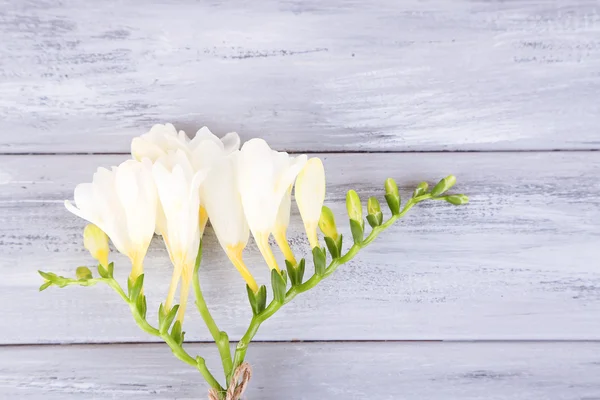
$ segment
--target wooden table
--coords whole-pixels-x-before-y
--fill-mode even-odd
[[[248,399],[598,399],[600,394],[600,152],[600,2],[580,0],[482,1],[345,1],[337,0],[228,2],[160,1],[6,0],[0,8],[0,374],[0,399],[203,399],[207,389],[197,372],[175,359],[166,346],[140,332],[122,302],[106,287],[54,289],[39,293],[38,268],[71,275],[77,265],[93,263],[80,243],[83,223],[62,206],[77,183],[89,180],[97,165],[110,166],[126,159],[130,140],[158,122],[172,122],[191,133],[204,124],[220,135],[235,130],[245,139],[263,137],[279,150],[320,155],[328,173],[328,203],[343,222],[345,192],[354,187],[362,197],[381,196],[384,178],[396,177],[404,197],[422,179],[433,183],[450,172],[460,179],[455,190],[471,195],[470,205],[423,204],[315,290],[297,298],[263,326],[248,354],[254,370]],[[202,285],[217,322],[235,340],[243,334],[251,315],[242,281],[224,257],[210,228],[206,235]],[[146,265],[151,319],[166,292],[171,268],[160,242],[153,244]],[[218,354],[199,318],[191,311],[187,324],[190,351],[204,355],[210,366],[217,367]],[[253,243],[247,253],[248,263],[263,284],[269,274]],[[290,236],[296,254],[307,255],[307,246],[295,211]],[[126,277],[127,263],[117,256],[117,276]]]

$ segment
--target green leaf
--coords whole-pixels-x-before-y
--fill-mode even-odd
[[[455,195],[450,195],[445,197],[445,200],[450,203],[454,205],[461,205],[469,203],[469,199],[466,195],[462,194],[457,194]]]
[[[363,239],[363,228],[358,222],[351,219],[350,221],[350,225],[353,238],[355,244],[359,244],[362,243]]]
[[[93,278],[92,272],[89,268],[84,266],[81,266],[76,269],[76,278],[79,280],[88,280]]]
[[[170,334],[177,344],[181,345],[183,341],[182,330],[181,322],[179,321],[175,321],[175,323],[174,323]]]
[[[267,294],[267,288],[265,285],[261,285],[258,292],[256,296],[257,298],[257,307],[258,313],[260,313],[266,308]]]
[[[287,273],[285,270],[281,271],[280,273],[287,288],[287,286],[288,278]]]
[[[376,214],[371,214],[367,215],[367,220],[369,224],[372,228],[374,228],[381,225],[383,221],[383,214],[380,212]]]
[[[136,279],[135,282],[132,286],[131,290],[129,294],[131,302],[132,301],[136,301],[141,292],[143,285],[144,278],[144,274],[140,274]]]
[[[136,304],[136,308],[139,314],[146,320],[147,308],[146,296],[142,294],[137,297]]]
[[[39,290],[40,292],[46,289],[52,285],[52,282],[50,281],[46,281],[46,282],[42,284],[39,288]]]
[[[159,307],[158,316],[159,323],[159,327],[162,326],[163,322],[166,317],[166,312],[164,307],[162,303],[161,303]]]
[[[262,285],[256,293],[253,292],[248,285],[246,285],[248,297],[254,316],[259,314],[266,308],[267,289],[265,285]]]
[[[456,177],[452,175],[450,175],[440,180],[434,187],[431,191],[431,196],[433,197],[437,197],[441,195],[451,188],[456,182]]]
[[[108,265],[107,269],[108,276],[109,278],[113,278],[114,276],[114,263],[112,262],[111,261]]]
[[[280,302],[282,305],[285,299],[286,289],[286,284],[283,278],[279,272],[275,268],[271,272],[271,281],[273,293],[275,301]]]
[[[285,260],[286,267],[287,273],[290,279],[291,285],[294,286],[297,284],[296,277],[296,266],[287,260]]]
[[[314,247],[312,251],[313,255],[313,261],[315,270],[315,274],[320,277],[324,275],[326,268],[326,254],[325,250],[318,247]]]
[[[167,332],[168,330],[171,326],[179,308],[179,305],[174,305],[170,311],[167,314],[163,320],[161,325],[160,326],[160,331],[163,333]]]
[[[296,286],[302,284],[302,281],[305,269],[305,260],[301,259],[297,265],[294,265],[286,260],[286,266],[287,272],[291,282],[291,286]]]
[[[413,193],[413,198],[416,197],[420,196],[427,193],[428,185],[428,183],[426,182],[422,182],[418,184]]]
[[[305,260],[306,259],[302,258],[296,267],[296,275],[297,283],[298,285],[302,284],[305,271]]]
[[[332,259],[335,259],[340,257],[340,250],[338,247],[336,242],[331,237],[325,236],[325,242],[328,249],[332,257]]]
[[[109,272],[100,264],[99,263],[97,267],[99,275],[103,278],[109,278],[110,276]]]
[[[38,272],[45,280],[49,281],[53,281],[57,278],[56,274],[52,273],[45,272],[38,270]]]
[[[400,198],[395,196],[391,194],[386,194],[385,197],[387,203],[390,210],[393,215],[395,215],[399,214],[400,210]]]

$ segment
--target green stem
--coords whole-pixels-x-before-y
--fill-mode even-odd
[[[225,391],[208,369],[203,358],[199,356],[195,359],[186,352],[180,344],[176,342],[168,332],[162,332],[149,324],[145,318],[138,310],[134,301],[130,300],[116,280],[113,278],[103,278],[106,283],[118,293],[129,306],[135,321],[140,328],[151,335],[158,337],[164,340],[166,344],[170,347],[175,356],[182,361],[198,369],[201,374],[210,386],[221,392]]]
[[[334,273],[339,266],[350,261],[363,248],[369,244],[383,231],[389,227],[396,221],[404,216],[413,206],[422,201],[433,198],[429,193],[424,195],[410,199],[405,205],[401,212],[393,216],[387,221],[381,225],[373,228],[371,232],[362,242],[353,244],[345,255],[332,261],[322,276],[314,275],[304,283],[293,287],[287,292],[283,303],[272,300],[268,306],[259,314],[253,317],[246,332],[237,345],[233,362],[233,372],[244,361],[248,346],[251,341],[256,334],[261,324],[286,304],[299,294],[307,291],[313,288],[323,279]]]
[[[195,293],[197,308],[210,332],[218,348],[222,363],[227,385],[228,387],[231,374],[232,374],[232,358],[228,335],[225,331],[220,331],[213,318],[208,308],[202,293],[199,281],[199,268],[202,256],[202,243],[200,246],[193,275],[193,285]]]

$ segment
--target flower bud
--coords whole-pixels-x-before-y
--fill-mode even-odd
[[[417,197],[426,193],[428,188],[428,183],[426,182],[422,182],[418,184],[413,193],[413,197]]]
[[[100,228],[93,224],[88,224],[84,229],[84,247],[90,252],[91,256],[99,262],[102,266],[106,267],[108,264],[108,256],[109,252],[108,237]]]
[[[360,199],[356,191],[350,190],[347,194],[346,201],[347,211],[350,219],[355,221],[362,225],[363,225],[362,207]]]
[[[451,188],[456,182],[456,177],[452,175],[449,175],[441,180],[438,184],[435,185],[431,192],[431,196],[433,197],[437,197],[441,195]]]
[[[81,266],[76,269],[76,276],[78,280],[86,280],[91,279],[93,278],[92,273],[89,268],[88,268],[84,266]]]
[[[369,223],[373,228],[382,224],[383,220],[383,213],[382,215],[380,204],[376,197],[369,197],[367,207],[368,214],[367,219]]]
[[[329,237],[337,241],[339,235],[336,227],[334,215],[330,208],[323,206],[321,211],[321,215],[319,221],[319,227],[325,236]]]
[[[469,198],[466,195],[462,194],[458,194],[456,195],[452,195],[445,197],[445,200],[450,203],[454,205],[460,205],[465,204],[469,202]]]
[[[388,178],[385,182],[385,193],[386,191],[385,198],[387,203],[393,215],[397,215],[400,211],[400,197],[397,185],[394,179]]]

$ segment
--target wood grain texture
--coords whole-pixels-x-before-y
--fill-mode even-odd
[[[455,191],[469,193],[472,201],[468,206],[456,207],[440,203],[420,205],[357,257],[314,290],[295,299],[262,327],[257,339],[268,340],[313,339],[599,339],[600,272],[598,268],[600,227],[600,152],[553,153],[356,154],[328,154],[323,157],[328,176],[328,203],[338,216],[338,222],[346,233],[344,197],[347,190],[355,187],[364,200],[371,195],[382,197],[382,183],[387,175],[397,177],[404,196],[422,179],[434,182],[450,171],[459,177]],[[20,307],[3,307],[0,329],[2,343],[150,341],[149,337],[139,331],[118,296],[105,287],[52,289],[38,294],[38,269],[73,275],[76,266],[93,262],[81,245],[81,231],[85,223],[64,210],[63,199],[71,197],[75,184],[89,179],[96,166],[119,163],[125,156],[69,156],[0,156],[0,304],[16,304]],[[243,333],[251,316],[242,280],[225,258],[210,228],[205,237],[205,256],[200,276],[207,300],[220,327],[238,339]],[[147,290],[152,319],[167,290],[171,268],[161,244],[156,239],[146,261]],[[268,272],[252,240],[244,257],[260,283],[269,283]],[[308,246],[295,207],[289,236],[296,255],[307,255]],[[210,336],[192,310],[187,324],[188,340],[210,340]],[[117,256],[117,272],[122,279],[128,272],[128,264]]]
[[[229,1],[105,1],[93,3],[69,0],[0,1],[0,152],[127,152],[131,136],[142,133],[156,122],[173,122],[192,133],[204,124],[218,133],[236,130],[245,138],[261,136],[280,149],[306,151],[403,150],[600,149],[599,118],[600,54],[598,2],[593,0],[479,1],[388,1]]]
[[[252,344],[248,354],[254,372],[246,400],[347,399],[467,400],[600,399],[600,343],[332,343]],[[101,399],[205,399],[207,389],[197,371],[175,359],[164,345],[112,345],[108,346],[28,347],[0,348],[0,397],[8,399],[52,400]],[[212,345],[192,345],[190,350],[207,356],[208,364],[218,370],[218,357]]]

